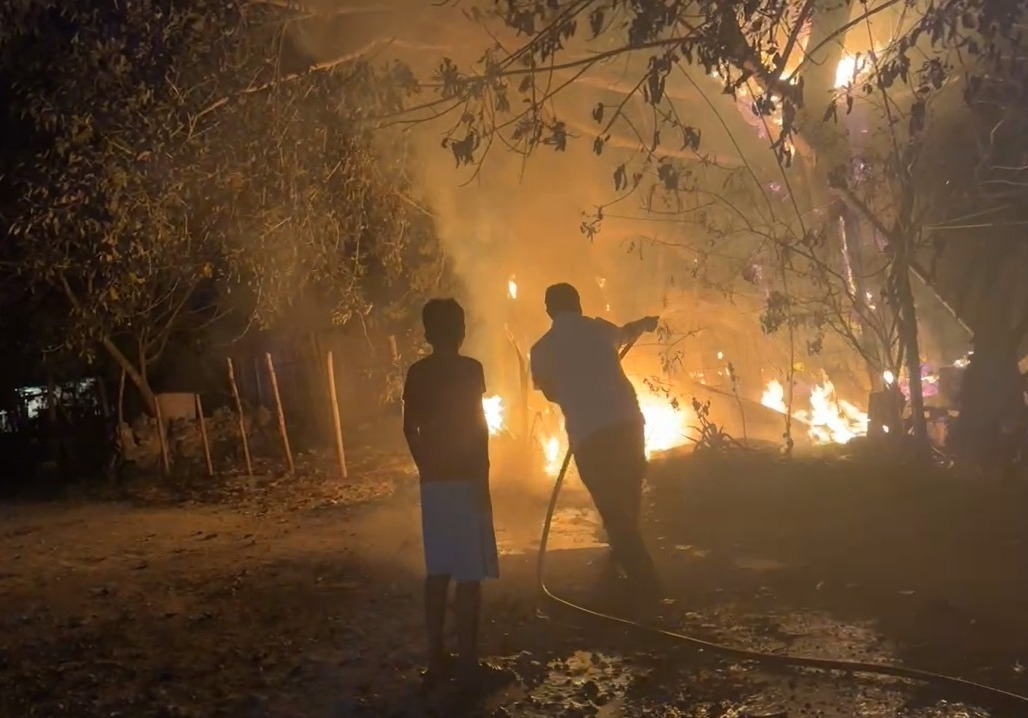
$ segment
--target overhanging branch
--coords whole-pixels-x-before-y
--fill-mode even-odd
[[[210,104],[192,117],[194,122],[223,107],[234,100],[268,91],[280,85],[291,82],[319,73],[329,71],[347,63],[354,61],[365,55],[374,47],[385,42],[380,40],[374,42],[360,50],[347,54],[331,60],[314,64],[302,71],[282,76],[261,84],[252,86],[221,98]]]

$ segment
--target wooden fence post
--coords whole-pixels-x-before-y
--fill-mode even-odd
[[[160,449],[161,451],[163,472],[166,477],[170,474],[170,456],[166,432],[159,400],[158,396],[154,394],[154,405]]]
[[[195,404],[197,416],[205,457],[208,475],[210,477],[214,476],[209,440],[207,432],[201,396],[198,392],[195,396]]]
[[[337,396],[334,369],[333,353],[330,349],[327,353],[327,371],[329,387],[329,391],[335,436],[336,449],[341,473],[341,478],[345,480],[348,476],[344,447],[341,429],[341,421]]]
[[[295,474],[295,467],[290,445],[276,374],[272,357],[270,353],[266,353],[266,363],[270,379],[272,392],[275,403],[278,421],[279,431],[283,442],[283,446],[290,474]]]
[[[234,367],[231,357],[227,357],[228,375],[232,391],[236,406],[240,433],[244,452],[247,473],[252,485],[254,477],[250,452],[245,426],[245,419],[242,405],[235,377]]]

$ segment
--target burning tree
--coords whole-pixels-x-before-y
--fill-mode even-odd
[[[874,382],[903,363],[908,372],[915,435],[925,439],[917,307],[912,279],[931,285],[934,279],[924,265],[933,250],[932,224],[952,223],[933,178],[939,158],[929,152],[938,138],[937,117],[980,117],[997,104],[1014,113],[1027,78],[1017,61],[1024,10],[1019,3],[954,0],[942,3],[883,1],[877,4],[767,0],[738,3],[619,2],[607,0],[554,0],[544,3],[512,0],[466,9],[468,19],[487,28],[492,43],[473,66],[443,58],[426,86],[434,95],[406,109],[414,117],[452,112],[457,121],[444,145],[459,166],[477,166],[497,146],[528,156],[543,149],[560,152],[583,138],[597,155],[612,158],[614,199],[588,216],[581,228],[591,239],[599,230],[612,204],[639,197],[643,211],[677,219],[695,235],[679,244],[705,261],[729,248],[740,278],[765,294],[764,331],[788,330],[793,347],[802,330],[815,354],[827,330],[839,335],[864,358]],[[714,119],[701,124],[693,108],[702,106]],[[593,108],[587,117],[575,113],[582,104]]]
[[[395,107],[395,99],[371,83],[365,67],[340,62],[312,68],[291,44],[286,28],[292,16],[286,9],[233,1],[143,2],[25,0],[6,4],[0,14],[0,51],[6,112],[23,140],[7,164],[9,238],[3,248],[3,267],[38,296],[45,296],[59,309],[62,347],[89,355],[97,348],[133,381],[149,405],[155,400],[147,372],[175,338],[197,339],[212,322],[229,322],[241,332],[252,324],[269,325],[287,315],[295,326],[295,306],[316,307],[339,324],[364,319],[374,301],[396,295],[385,286],[435,254],[420,212],[404,195],[402,178],[382,161],[354,120],[352,106]],[[418,284],[406,276],[404,295]]]

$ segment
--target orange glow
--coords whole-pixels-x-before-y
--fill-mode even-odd
[[[808,398],[809,410],[799,410],[794,412],[793,417],[807,426],[808,435],[815,444],[844,444],[856,437],[866,434],[868,425],[868,415],[852,404],[838,398],[833,383],[826,377],[822,383],[812,387]],[[771,380],[762,394],[761,405],[783,414],[787,413],[784,386],[778,380]]]
[[[504,426],[504,417],[505,409],[502,398],[497,395],[482,398],[482,404],[486,419],[490,435],[494,435],[500,432]]]
[[[665,451],[685,444],[688,440],[689,422],[692,412],[672,405],[672,400],[653,391],[643,381],[632,378],[631,381],[636,391],[640,408],[645,421],[645,449],[648,458],[655,453]],[[555,477],[559,472],[567,447],[566,438],[561,434],[548,434],[540,437],[539,441],[543,455],[544,471],[548,476]]]

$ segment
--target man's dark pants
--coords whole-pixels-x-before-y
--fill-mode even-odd
[[[604,523],[614,560],[632,582],[643,588],[656,588],[656,574],[652,560],[641,535],[642,488],[647,468],[643,422],[631,421],[606,428],[589,436],[575,451],[575,459],[580,477],[591,495]]]

